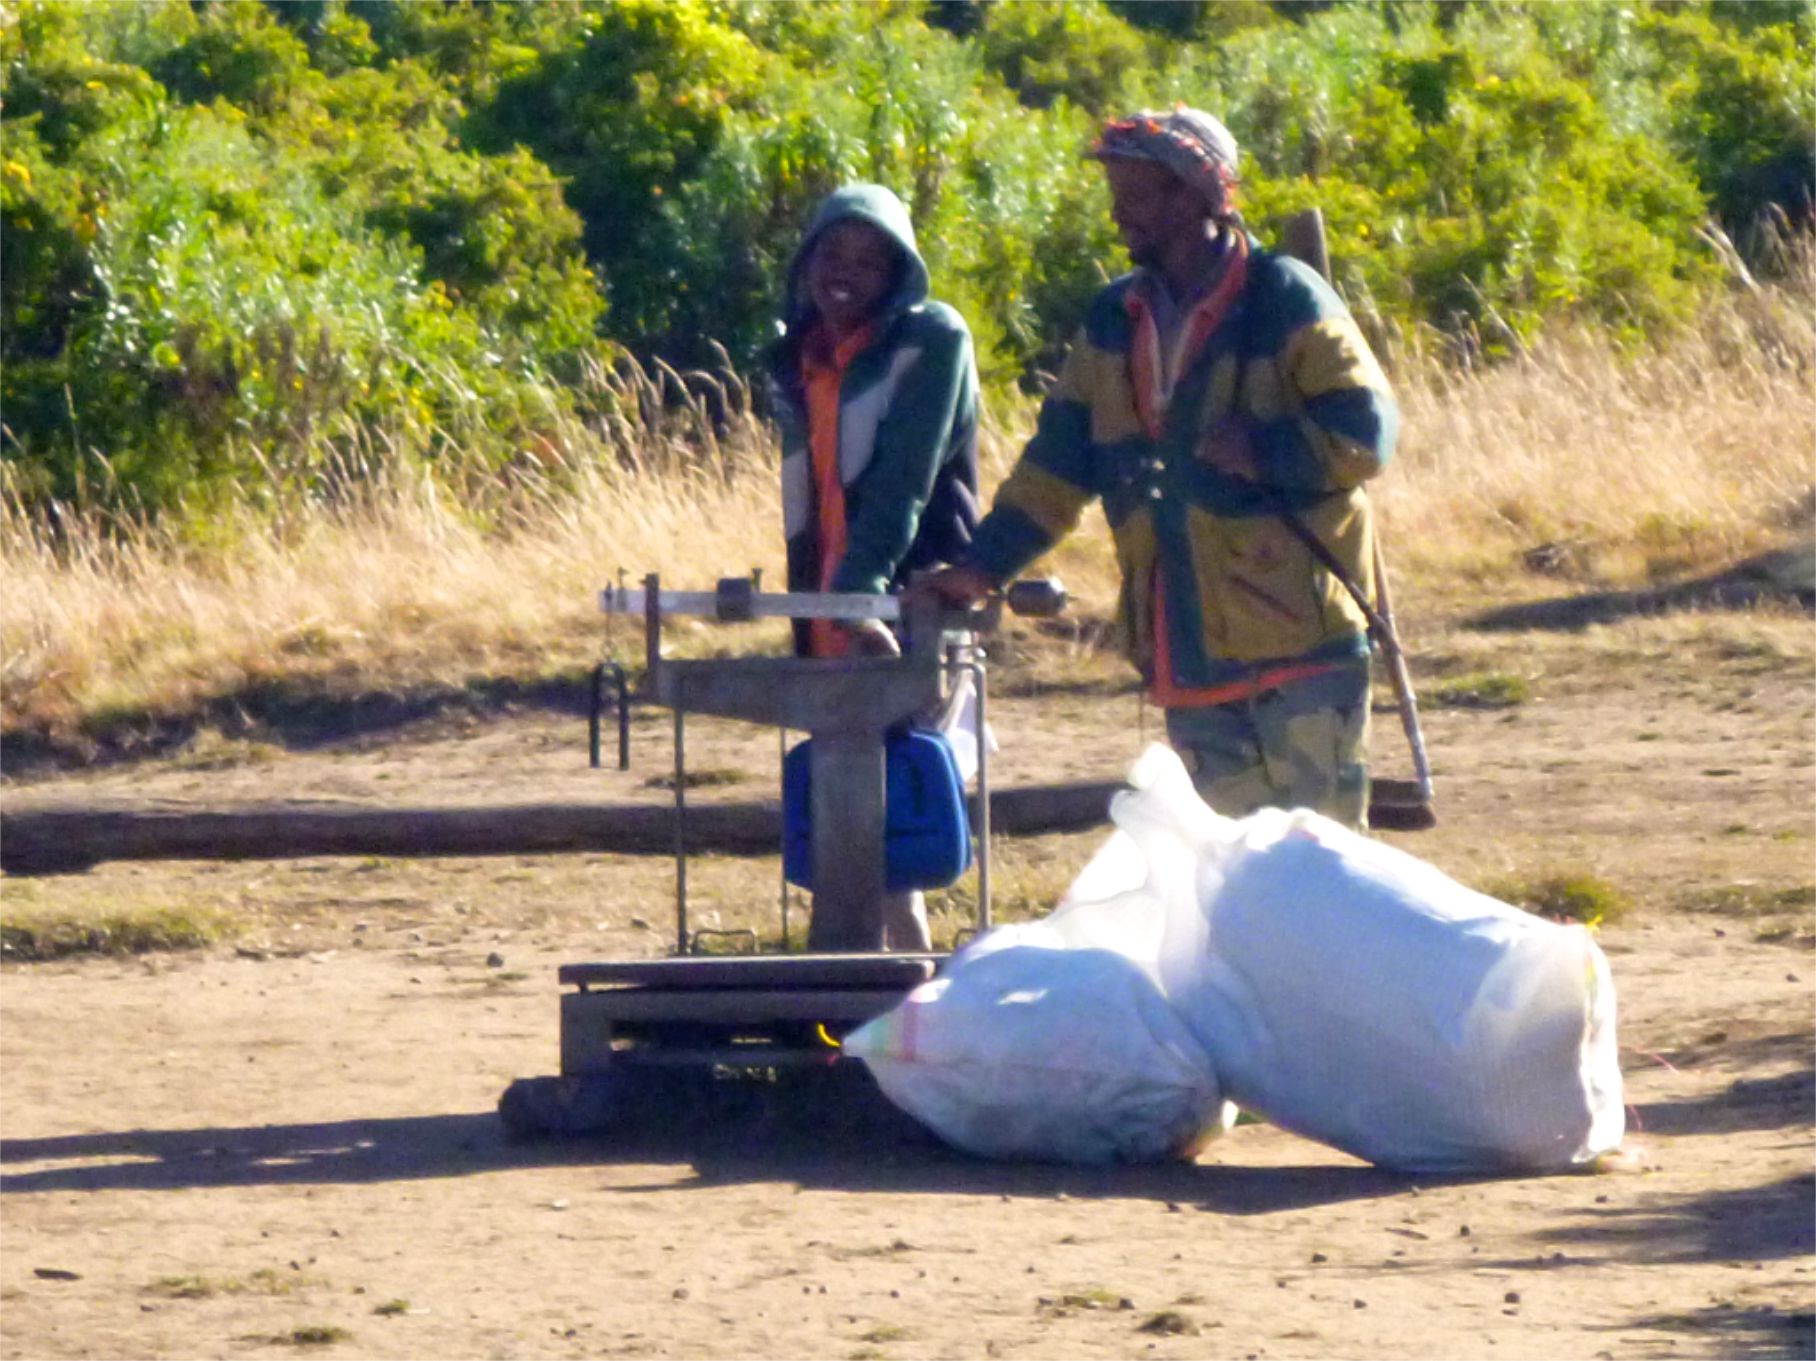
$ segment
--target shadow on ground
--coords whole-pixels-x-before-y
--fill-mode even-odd
[[[1731,1038],[1725,1029],[1698,1041],[1677,1045],[1664,1056],[1673,1072],[1715,1074],[1725,1071],[1757,1072],[1781,1067],[1785,1070],[1766,1077],[1739,1077],[1721,1090],[1634,1105],[1631,1129],[1639,1134],[1677,1136],[1715,1135],[1816,1124],[1816,1070],[1812,1066],[1812,1040],[1807,1030],[1758,1034]]]
[[[1795,1126],[1807,1128],[1816,1122],[1816,1074],[1806,1069],[1758,1079],[1738,1079],[1721,1092],[1689,1099],[1648,1103],[1636,1106],[1635,1128],[1645,1134],[1677,1136],[1732,1133],[1751,1130],[1770,1130]]]
[[[1698,609],[1742,609],[1768,605],[1797,605],[1806,610],[1816,609],[1816,544],[1769,553],[1708,576],[1659,588],[1625,591],[1605,591],[1497,608],[1468,618],[1464,623],[1476,629],[1520,631],[1527,630],[1575,631],[1632,617]]]
[[[1745,1265],[1805,1257],[1816,1249],[1816,1233],[1810,1210],[1816,1194],[1816,1175],[1798,1173],[1761,1186],[1715,1189],[1699,1195],[1649,1194],[1631,1203],[1586,1205],[1573,1210],[1574,1222],[1546,1225],[1541,1242],[1550,1249],[1571,1245],[1572,1251],[1482,1262],[1483,1266],[1510,1268],[1576,1265],[1606,1259],[1657,1264],[1718,1262]]]
[[[1816,1311],[1785,1311],[1768,1305],[1750,1307],[1724,1301],[1695,1310],[1627,1319],[1607,1330],[1620,1333],[1647,1330],[1702,1340],[1714,1355],[1733,1361],[1762,1361],[1766,1358],[1793,1358],[1801,1361],[1816,1354]]]
[[[1395,1195],[1433,1182],[1342,1161],[1320,1166],[1273,1167],[1182,1163],[1104,1168],[985,1161],[951,1151],[903,1120],[886,1138],[847,1122],[841,1128],[816,1130],[807,1121],[776,1122],[759,1113],[728,1119],[722,1112],[664,1132],[511,1140],[495,1113],[487,1112],[289,1125],[127,1131],[5,1141],[0,1147],[0,1193],[11,1195],[114,1190],[153,1191],[224,1187],[377,1183],[451,1177],[532,1167],[632,1164],[652,1170],[675,1163],[675,1175],[615,1189],[625,1193],[782,1180],[817,1189],[1026,1197],[1149,1199],[1221,1214],[1264,1214]]]
[[[13,779],[42,778],[72,769],[88,769],[172,755],[183,750],[203,729],[215,729],[228,738],[255,739],[303,752],[336,743],[398,734],[400,730],[434,720],[529,709],[584,716],[591,705],[591,675],[576,673],[539,679],[479,678],[461,686],[437,686],[402,692],[324,693],[318,680],[274,677],[210,699],[193,712],[177,715],[113,711],[66,735],[16,727],[0,733],[0,766]]]

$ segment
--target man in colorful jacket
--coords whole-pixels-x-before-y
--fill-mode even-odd
[[[929,297],[930,282],[905,205],[885,187],[860,183],[834,192],[819,207],[790,266],[785,297],[785,333],[770,362],[783,443],[783,502],[789,590],[876,593],[902,588],[910,573],[957,561],[966,553],[979,518],[977,453],[978,385],[969,330],[957,311]],[[894,655],[900,651],[893,634],[879,621],[848,624],[818,620],[796,622],[796,650],[805,656]],[[932,942],[921,893],[888,893],[881,906],[884,949],[927,950]]]
[[[783,502],[789,590],[880,593],[904,586],[910,573],[961,559],[979,518],[977,451],[978,385],[969,330],[959,313],[929,296],[929,280],[905,205],[882,185],[858,184],[835,191],[819,207],[790,266],[785,301],[785,333],[770,361],[783,442]],[[894,639],[882,625],[845,627],[815,620],[816,627],[796,630],[798,651],[815,656],[894,652]]]
[[[1395,444],[1399,416],[1386,379],[1341,300],[1312,268],[1261,248],[1244,230],[1236,205],[1237,144],[1218,119],[1185,107],[1107,123],[1092,153],[1106,168],[1116,223],[1136,268],[1098,293],[1027,446],[960,564],[928,584],[951,604],[969,601],[1004,583],[1072,530],[1089,501],[1102,498],[1123,578],[1118,614],[1123,646],[1166,714],[1167,732],[1211,806],[1234,817],[1264,806],[1309,806],[1356,827],[1366,825],[1369,661],[1365,619],[1347,591],[1288,525],[1283,510],[1318,537],[1365,593],[1372,593],[1372,522],[1362,483],[1382,469]]]

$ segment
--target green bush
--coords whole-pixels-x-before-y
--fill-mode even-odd
[[[91,148],[111,201],[91,250],[98,304],[75,327],[63,356],[83,461],[57,464],[56,494],[75,495],[91,448],[106,453],[106,476],[149,507],[175,503],[222,477],[307,478],[325,446],[311,435],[355,424],[430,426],[455,414],[461,385],[485,374],[483,334],[470,316],[457,312],[439,285],[419,283],[413,251],[401,242],[381,240],[361,226],[350,205],[324,197],[301,165],[257,145],[229,108],[162,110],[156,120],[109,134]]]
[[[1634,905],[1629,894],[1598,876],[1572,868],[1529,876],[1511,876],[1499,878],[1484,886],[1481,891],[1537,915],[1565,923],[1575,922],[1591,928],[1615,924],[1630,914]]]
[[[1816,87],[1811,78],[1811,29],[1816,20],[1809,7],[1800,7],[1797,25],[1778,25],[1743,31],[1723,27],[1706,15],[1663,13],[1647,15],[1642,29],[1656,43],[1660,98],[1671,111],[1670,130],[1674,148],[1691,164],[1715,211],[1737,236],[1773,212],[1808,224],[1816,185]]]
[[[1098,0],[1077,0],[1064,4],[1051,4],[1041,0],[1000,0],[988,8],[975,38],[988,65],[1028,107],[1045,109],[1061,97],[1097,113],[1108,113],[1121,102],[1138,73],[1153,62],[1153,51],[1140,32],[1123,21]]]
[[[247,114],[269,117],[284,112],[292,100],[323,79],[311,65],[310,52],[303,42],[275,21],[270,11],[256,0],[215,0],[191,36],[162,56],[151,66],[151,73],[177,101],[206,104],[221,99]]]
[[[522,151],[492,158],[458,150],[448,129],[460,108],[415,66],[328,79],[308,67],[305,47],[257,5],[212,7],[192,29],[83,30],[65,7],[31,6],[7,37],[7,157],[0,169],[4,390],[11,484],[28,500],[104,500],[152,510],[183,503],[204,507],[215,488],[312,489],[347,451],[379,442],[402,455],[500,461],[564,398],[551,378],[596,348],[600,297],[580,249],[580,223],[548,169]],[[129,37],[192,103],[173,102],[146,74],[95,55]]]
[[[525,146],[565,181],[567,200],[582,217],[587,255],[601,271],[615,325],[639,340],[671,337],[670,299],[688,284],[676,266],[686,247],[675,240],[663,206],[703,167],[728,117],[749,104],[765,80],[766,55],[739,32],[719,23],[701,0],[622,0],[596,13],[583,42],[547,52],[535,66],[501,82],[490,104],[475,110],[468,129],[479,145],[494,152]]]
[[[1549,53],[1542,30],[1517,11],[1501,17],[1491,31],[1389,20],[1388,11],[1346,7],[1317,17],[1298,30],[1244,33],[1217,51],[1204,76],[1221,94],[1244,152],[1250,220],[1267,237],[1287,215],[1315,201],[1324,208],[1340,285],[1384,315],[1510,348],[1549,319],[1571,314],[1638,335],[1686,315],[1715,268],[1695,236],[1704,205],[1694,176],[1663,144],[1629,128]]]
[[[784,268],[819,197],[853,178],[884,182],[908,202],[939,294],[968,316],[987,383],[998,389],[1054,369],[1096,284],[1124,268],[1099,170],[1081,156],[1104,114],[1186,100],[1222,115],[1242,143],[1245,216],[1264,240],[1301,207],[1324,209],[1338,283],[1375,331],[1435,326],[1472,358],[1515,349],[1563,317],[1640,341],[1662,334],[1724,280],[1701,232],[1716,217],[1756,269],[1773,265],[1766,236],[1810,224],[1816,165],[1816,7],[1788,0],[1597,5],[1074,0],[1067,4],[902,0],[552,0],[507,6],[467,0],[165,0],[99,5],[19,0],[0,9],[0,393],[8,484],[30,499],[94,498],[149,508],[206,503],[212,486],[317,488],[342,454],[447,460],[484,473],[536,444],[542,424],[580,399],[574,382],[616,344],[684,366],[715,362],[721,346],[748,375],[774,332]]]
[[[1067,103],[1039,113],[1021,108],[1003,91],[981,83],[976,52],[943,34],[900,15],[867,29],[815,35],[816,62],[775,83],[753,108],[729,116],[699,175],[664,209],[675,260],[661,335],[720,339],[740,364],[752,365],[773,333],[786,267],[817,201],[840,184],[861,178],[886,184],[909,205],[938,296],[958,307],[970,321],[987,381],[1006,385],[1040,364],[1052,367],[1115,249],[1100,174],[1080,157],[1093,122]],[[669,356],[690,364],[703,358],[699,350],[677,346]]]

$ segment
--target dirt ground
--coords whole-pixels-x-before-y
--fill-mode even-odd
[[[0,988],[0,1357],[338,1356],[1511,1358],[1806,1357],[1816,1354],[1812,800],[1814,709],[1808,615],[1792,612],[1626,621],[1580,632],[1447,633],[1421,656],[1431,685],[1491,654],[1527,687],[1517,704],[1432,703],[1426,718],[1441,794],[1439,829],[1390,838],[1474,885],[1589,874],[1617,887],[1633,906],[1600,932],[1617,985],[1630,1132],[1621,1164],[1599,1175],[1449,1181],[1389,1174],[1265,1124],[1240,1125],[1190,1165],[1108,1170],[982,1163],[909,1140],[859,1139],[831,1122],[729,1120],[633,1141],[509,1143],[493,1106],[512,1078],[556,1071],[557,964],[665,952],[671,870],[663,859],[604,856],[105,864],[84,875],[3,881],[9,913],[163,904],[220,913],[240,934],[204,952],[3,965]],[[665,798],[666,717],[640,717],[632,772],[586,770],[583,729],[572,716],[521,710],[282,751],[225,744],[157,762],[7,784],[6,810],[70,803],[494,803]],[[1000,783],[1117,774],[1140,748],[1135,698],[1096,685],[997,701]],[[775,863],[708,858],[696,865],[689,899],[702,922],[737,925],[775,912]],[[774,735],[700,723],[691,765],[723,773],[700,797],[757,797],[774,777]],[[1004,901],[1038,903],[1085,861],[1102,831],[1001,844]],[[1402,764],[1391,713],[1378,713],[1376,751],[1387,774]]]

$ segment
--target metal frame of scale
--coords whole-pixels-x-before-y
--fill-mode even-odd
[[[761,593],[752,579],[723,579],[714,591],[666,591],[653,574],[639,588],[607,587],[599,597],[606,615],[642,617],[647,665],[638,698],[671,709],[674,720],[676,954],[668,958],[577,963],[561,966],[560,1077],[519,1079],[500,1098],[500,1115],[517,1136],[609,1129],[653,1075],[686,1071],[693,1077],[825,1067],[838,1062],[841,1035],[884,1011],[939,969],[943,953],[882,951],[881,901],[885,890],[885,738],[891,729],[944,703],[956,678],[969,673],[976,686],[979,731],[974,828],[978,882],[977,930],[991,926],[986,667],[974,635],[995,628],[1004,602],[1017,613],[1043,617],[1063,610],[1066,594],[1055,581],[1022,582],[978,610],[951,612],[932,599],[836,593]],[[702,933],[689,931],[687,880],[686,716],[690,713],[745,720],[811,736],[813,913],[805,953],[697,954]],[[697,615],[729,623],[760,618],[876,620],[901,626],[901,657],[668,659],[661,655],[661,622],[669,615]],[[624,689],[620,672],[620,767],[627,765]],[[788,885],[782,885],[783,941],[787,942]]]

